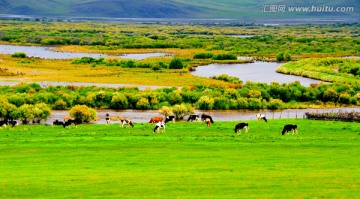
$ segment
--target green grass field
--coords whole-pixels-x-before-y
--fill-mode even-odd
[[[360,124],[329,121],[319,121],[299,119],[289,119],[285,120],[271,120],[267,123],[248,120],[250,129],[248,134],[235,135],[233,128],[237,122],[216,122],[209,128],[203,123],[191,123],[181,122],[167,125],[166,134],[152,134],[153,126],[143,123],[135,123],[135,128],[120,128],[117,124],[105,125],[79,125],[77,129],[73,128],[67,129],[42,125],[20,125],[13,129],[8,127],[0,130],[0,198],[360,198],[360,153]],[[288,123],[297,123],[299,128],[299,135],[281,135],[282,126]]]

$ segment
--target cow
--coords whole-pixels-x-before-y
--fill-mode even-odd
[[[265,120],[263,121],[267,122],[267,120],[265,116],[266,115],[261,114],[257,114],[256,116],[257,120]]]
[[[0,121],[0,127],[6,127],[8,124],[8,120],[6,119],[2,121]]]
[[[11,125],[12,127],[13,128],[18,125],[18,122],[14,120],[10,120],[12,121],[8,122],[8,125]]]
[[[106,125],[110,124],[110,117],[108,113],[106,115],[105,122],[106,120]]]
[[[245,133],[247,133],[249,128],[249,127],[248,123],[238,123],[235,127],[235,133],[236,133],[240,132],[241,135],[241,128],[242,129],[246,130],[245,131]]]
[[[206,118],[205,121],[205,122],[208,128],[209,127],[210,127],[211,122],[210,118]]]
[[[201,120],[204,121],[206,121],[206,119],[209,119],[211,123],[215,123],[214,122],[211,116],[210,115],[202,114],[201,116]]]
[[[64,128],[66,128],[66,127],[71,125],[72,123],[76,129],[77,127],[77,123],[75,119],[74,120],[70,119],[66,121],[63,125]]]
[[[297,126],[296,124],[288,124],[286,125],[285,125],[283,129],[282,134],[283,136],[286,132],[289,136],[289,131],[292,131],[293,133],[292,132],[293,136],[295,132],[297,136],[298,135]]]
[[[121,121],[120,119],[120,124],[123,129],[124,125],[128,125],[125,127],[129,126],[134,127],[134,126],[131,120],[129,119],[122,119]]]
[[[173,122],[174,124],[175,120],[175,116],[166,116],[165,119],[165,123],[169,122]]]
[[[163,121],[163,117],[159,116],[155,116],[157,117],[152,117],[149,122],[149,123],[153,124],[154,123],[162,122]]]
[[[65,123],[56,119],[53,123],[53,125],[63,126],[64,124]]]
[[[155,128],[154,127],[153,133],[156,133],[160,131],[161,128],[162,130],[162,132],[165,133],[165,123],[163,122],[158,121],[160,122],[156,123]]]
[[[187,121],[187,122],[191,121],[189,122],[198,121],[200,117],[198,116],[200,115],[190,115]]]

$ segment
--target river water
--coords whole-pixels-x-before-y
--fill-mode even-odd
[[[288,83],[296,81],[299,81],[302,85],[306,86],[310,86],[311,83],[320,83],[321,81],[313,79],[298,76],[282,74],[276,72],[277,67],[281,65],[280,63],[272,62],[265,62],[255,61],[254,63],[236,64],[213,64],[202,66],[197,67],[195,71],[191,73],[196,76],[206,77],[210,77],[217,76],[221,74],[228,74],[226,75],[237,77],[245,83],[247,81],[266,83],[276,82],[283,83]]]
[[[145,59],[151,57],[156,57],[169,56],[165,53],[156,52],[152,53],[127,54],[125,54],[116,56],[112,56],[107,54],[97,53],[90,53],[68,52],[64,52],[54,51],[55,47],[32,46],[24,46],[4,45],[0,45],[0,54],[13,54],[17,52],[21,52],[25,53],[28,57],[33,57],[45,59],[71,59],[85,57],[99,58],[104,57],[114,57],[132,59],[136,60],[140,60]]]

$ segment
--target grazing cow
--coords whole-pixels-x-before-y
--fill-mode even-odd
[[[163,117],[159,116],[155,116],[157,117],[152,117],[149,122],[150,123],[155,123],[162,122],[163,121]]]
[[[174,124],[175,120],[175,116],[166,116],[165,121],[165,123],[169,122],[173,122]]]
[[[215,123],[214,122],[211,116],[210,115],[202,114],[201,116],[201,120],[204,121],[206,121],[206,119],[209,119],[211,123]]]
[[[293,136],[296,131],[296,135],[298,135],[297,126],[296,124],[288,124],[286,125],[285,125],[283,129],[282,134],[283,136],[286,132],[289,136],[289,131],[292,131],[293,133],[292,132]]]
[[[267,120],[265,116],[266,115],[261,114],[257,114],[256,116],[257,120],[265,120],[263,121],[267,122]]]
[[[187,121],[187,122],[191,121],[189,122],[198,121],[200,117],[198,116],[200,115],[190,115]]]
[[[4,119],[6,120],[0,121],[0,127],[6,127],[8,124],[8,120]]]
[[[248,123],[238,123],[235,127],[235,133],[236,133],[240,132],[241,135],[241,129],[244,129],[245,131],[245,133],[247,133],[249,128],[248,125]]]
[[[120,119],[120,124],[123,129],[124,125],[128,125],[125,127],[129,126],[134,127],[134,126],[131,120],[129,119],[122,119],[121,121]]]
[[[110,118],[108,113],[107,112],[105,120],[107,125],[110,124]]]
[[[66,121],[63,125],[64,128],[66,128],[66,127],[71,125],[72,123],[76,129],[77,127],[77,123],[75,119],[74,120],[70,119]]]
[[[14,120],[12,120],[9,122],[7,123],[13,127],[11,128],[13,128],[18,125],[18,122]]]
[[[206,118],[205,121],[205,122],[208,128],[209,127],[210,127],[211,122],[210,118]]]
[[[53,125],[63,126],[64,124],[65,123],[56,119],[53,123]]]
[[[153,133],[156,133],[160,131],[161,128],[164,134],[165,132],[165,123],[163,122],[158,122],[155,127],[153,131]]]

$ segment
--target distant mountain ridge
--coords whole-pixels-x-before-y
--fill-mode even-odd
[[[296,18],[307,18],[311,17],[326,18],[347,18],[357,20],[360,18],[360,0],[339,0],[331,2],[327,0],[316,0],[316,4],[311,0],[263,0],[259,1],[249,0],[30,0],[16,0],[0,0],[0,14],[29,15],[44,16],[93,17],[133,18],[230,18],[253,19],[273,19]],[[355,9],[351,12],[290,12],[282,10],[272,9],[274,5],[277,6],[312,6],[351,7]]]

